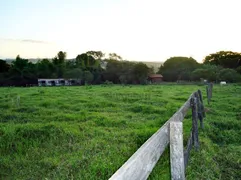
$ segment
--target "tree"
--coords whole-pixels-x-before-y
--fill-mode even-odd
[[[94,78],[93,74],[89,71],[84,71],[83,76],[85,83],[86,84],[88,84],[92,82]]]
[[[127,84],[128,83],[128,79],[129,79],[127,75],[125,74],[123,74],[119,76],[119,81],[120,79],[121,84]]]
[[[233,83],[235,82],[239,82],[241,79],[241,75],[236,72],[235,70],[226,68],[224,69],[223,69],[220,71],[219,78],[220,81],[225,81]]]
[[[92,56],[85,53],[83,53],[79,55],[76,58],[76,66],[84,70],[87,70],[92,71],[92,70],[100,68],[100,63],[92,57]]]
[[[15,61],[13,61],[9,70],[8,76],[8,80],[7,84],[16,85],[22,85],[31,84],[35,84],[37,83],[37,79],[36,72],[37,72],[36,65],[30,62],[26,59],[21,58],[18,54]]]
[[[146,80],[149,73],[151,73],[151,68],[149,68],[146,64],[142,63],[138,63],[129,61],[121,61],[110,59],[111,60],[106,60],[107,64],[106,69],[103,73],[104,80],[106,80],[110,81],[114,83],[120,83],[124,84],[139,83],[143,84],[146,83]]]
[[[230,68],[234,69],[240,66],[241,66],[241,53],[229,51],[221,51],[214,53],[207,56],[206,56],[204,60],[204,64],[219,65],[225,68]]]
[[[70,79],[74,79],[81,80],[83,77],[83,71],[81,69],[77,68],[73,69],[72,69],[65,72],[64,77],[65,78]]]
[[[241,73],[241,66],[239,66],[236,70],[240,75]]]
[[[122,60],[122,57],[120,56],[115,53],[109,53],[109,59],[114,60]]]
[[[202,79],[207,79],[205,80],[209,79],[208,74],[209,74],[207,69],[199,68],[197,69],[195,69],[191,74],[192,80],[197,81],[201,80]]]
[[[16,76],[20,76],[18,77],[24,78],[24,74],[27,72],[28,68],[28,61],[27,59],[23,59],[19,56],[21,55],[17,55],[16,60],[12,62],[11,67],[11,73],[15,75]]]
[[[107,80],[112,82],[115,83],[119,83],[119,74],[121,67],[121,63],[120,65],[119,61],[113,60],[106,60],[107,64],[106,66],[106,70],[102,73],[105,81]]]
[[[37,69],[37,74],[39,78],[51,78],[53,77],[53,73],[55,69],[54,64],[50,63],[52,62],[47,59],[43,59],[41,60],[36,63]]]
[[[118,84],[116,83],[120,83],[120,76],[122,76],[121,80],[121,82],[125,82],[123,80],[125,76],[126,81],[131,81],[133,70],[133,62],[125,61],[121,61],[110,59],[111,60],[106,60],[107,63],[105,72],[103,74],[104,79],[112,82]]]
[[[0,59],[0,73],[8,72],[9,68],[10,70],[10,65],[6,63],[8,62],[5,61]]]
[[[220,72],[223,68],[220,66],[205,64],[203,65],[199,68],[194,70],[191,74],[192,78],[192,80],[200,80],[201,78],[205,79],[209,81],[215,81],[217,82],[219,78]]]
[[[95,59],[98,60],[102,59],[105,55],[106,54],[102,53],[102,51],[88,51],[85,53],[89,56],[91,56]]]
[[[191,76],[190,75],[192,71],[199,67],[199,65],[196,60],[191,57],[190,58],[186,57],[172,57],[168,59],[164,62],[164,63],[159,69],[158,73],[162,74],[164,78],[164,80],[168,81],[187,80],[191,80]]]
[[[133,68],[133,72],[135,77],[139,82],[139,83],[144,84],[146,83],[146,80],[148,75],[151,71],[151,67],[150,69],[146,64],[142,63],[139,63],[135,64]]]
[[[67,53],[62,51],[59,51],[57,55],[58,61],[59,59],[59,64],[65,63],[64,62],[66,59]]]
[[[58,52],[57,56],[53,59],[53,63],[55,66],[55,70],[58,78],[62,78],[65,70],[65,67],[66,63],[65,65],[66,56],[67,56],[66,52],[61,51],[59,52]]]

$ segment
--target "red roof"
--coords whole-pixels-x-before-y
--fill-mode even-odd
[[[160,74],[153,74],[149,75],[149,78],[162,78],[164,77]]]

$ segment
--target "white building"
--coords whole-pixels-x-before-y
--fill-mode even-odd
[[[59,86],[72,85],[76,84],[76,80],[71,79],[65,80],[67,79],[38,79],[38,86]]]

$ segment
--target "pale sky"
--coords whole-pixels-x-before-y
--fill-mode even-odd
[[[74,58],[79,54],[83,53],[90,50],[100,50],[106,53],[114,52],[120,55],[125,59],[140,61],[165,61],[167,58],[175,56],[191,56],[201,62],[206,55],[222,50],[228,50],[240,52],[241,45],[241,1],[239,0],[124,0],[0,0],[0,58],[15,58],[19,53],[21,57],[28,58],[40,58],[47,57],[52,58],[61,50],[67,52],[67,58]]]

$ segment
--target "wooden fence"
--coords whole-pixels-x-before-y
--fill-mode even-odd
[[[170,152],[171,172],[171,176],[173,180],[181,180],[185,179],[185,170],[188,164],[188,161],[193,144],[196,150],[200,149],[199,148],[198,129],[198,119],[199,119],[201,128],[204,128],[203,119],[205,116],[202,94],[200,90],[196,92],[192,93],[188,99],[176,113],[154,134],[122,165],[111,177],[110,180],[143,180],[147,179],[162,154],[169,143],[170,143]],[[183,148],[183,127],[182,122],[185,116],[190,108],[192,109],[192,129],[187,144],[186,149]]]
[[[208,83],[206,87],[207,99],[208,104],[210,104],[211,99],[212,97],[213,83]]]

